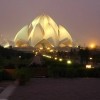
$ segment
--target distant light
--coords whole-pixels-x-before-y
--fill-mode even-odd
[[[50,52],[53,52],[53,50],[50,50]]]
[[[44,57],[47,56],[43,54],[42,56]]]
[[[43,50],[42,46],[41,48],[40,46],[40,50]]]
[[[15,45],[15,47],[18,47],[18,45]]]
[[[53,58],[51,56],[47,55],[42,55],[47,58]]]
[[[35,52],[35,55],[39,54],[37,53],[39,52]]]
[[[94,58],[91,57],[88,59],[92,60]]]
[[[94,49],[96,46],[93,42],[90,46],[91,49]]]
[[[72,64],[72,61],[71,60],[67,60],[67,64]]]
[[[9,48],[11,46],[7,43],[4,47],[5,48]]]
[[[79,45],[77,45],[76,48],[79,48]]]
[[[91,69],[93,67],[90,65],[86,65],[86,66],[87,69]]]
[[[49,46],[48,48],[47,46],[47,50],[50,50]]]
[[[51,56],[47,56],[47,58],[53,58]]]
[[[57,57],[56,57],[53,59],[57,60]]]
[[[60,57],[59,61],[63,61],[62,57],[61,59]]]
[[[67,45],[70,47],[72,47],[72,44]]]
[[[21,56],[18,57],[21,58]]]

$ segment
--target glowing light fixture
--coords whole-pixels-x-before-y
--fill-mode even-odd
[[[47,55],[46,57],[48,58],[52,58],[52,57]]]
[[[39,54],[37,53],[39,52],[35,52],[35,55]]]
[[[59,61],[63,61],[62,57],[61,59],[60,57]]]
[[[72,64],[72,61],[71,60],[67,60],[67,64]]]
[[[53,52],[53,50],[50,50],[50,52]]]
[[[21,58],[21,56],[18,57]]]
[[[41,50],[43,50],[42,46],[40,49]]]
[[[42,55],[47,58],[53,58],[51,56],[47,55]]]
[[[92,60],[94,58],[91,57],[88,59]]]
[[[47,49],[48,50],[50,50],[49,46]]]
[[[86,64],[86,69],[91,69],[92,67],[92,66],[88,64],[87,66]]]
[[[57,60],[57,57],[56,57],[53,59]]]

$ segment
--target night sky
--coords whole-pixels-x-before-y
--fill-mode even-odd
[[[97,44],[98,46],[100,43],[100,0],[0,0],[0,34],[2,34],[5,38],[9,39],[13,39],[17,32],[25,25],[30,24],[33,19],[38,16],[42,14],[46,14],[50,16],[54,19],[56,23],[62,25],[68,30],[72,37],[74,41],[78,43],[78,44],[87,45],[88,45],[93,42]]]

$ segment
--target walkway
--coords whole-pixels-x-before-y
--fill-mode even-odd
[[[14,82],[6,82],[4,83],[4,88],[0,93],[0,100],[8,100],[9,97],[13,92],[17,86],[17,85],[14,84]],[[3,86],[3,84],[0,84],[2,86]],[[6,86],[7,85],[9,86]],[[3,87],[2,87],[2,88],[3,88]]]
[[[35,78],[31,80],[28,84],[24,86],[20,86],[16,88],[15,92],[13,92],[13,93],[9,98],[9,100],[100,100],[100,79],[88,78],[69,79],[63,78],[65,79],[61,79],[45,78]]]

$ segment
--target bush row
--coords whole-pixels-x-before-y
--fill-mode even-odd
[[[14,77],[10,74],[4,70],[2,69],[0,69],[0,81],[5,80],[14,80]]]
[[[48,69],[48,76],[51,77],[66,77],[70,78],[79,77],[100,77],[100,68],[97,68],[87,69],[83,67],[79,67],[67,66],[49,66]]]
[[[56,78],[62,77],[69,78],[86,77],[91,77],[100,78],[100,68],[85,69],[87,68],[83,67],[80,67],[82,66],[75,64],[77,65],[72,64],[74,65],[59,64],[58,65],[51,63],[53,64],[50,64],[46,67],[37,67],[33,68],[35,67],[28,69],[30,68],[21,67],[23,68],[18,68],[15,70],[15,74],[14,72],[13,75],[4,70],[0,70],[0,81],[3,80],[13,80],[17,78],[18,79],[25,80],[25,81],[29,80],[30,77],[39,76],[53,77]]]

